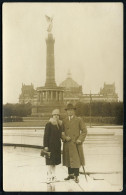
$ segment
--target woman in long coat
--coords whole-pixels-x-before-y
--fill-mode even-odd
[[[55,165],[57,165],[61,163],[61,143],[62,125],[62,121],[58,119],[60,114],[58,109],[54,109],[52,113],[52,119],[51,117],[48,123],[47,123],[45,127],[44,138],[44,147],[46,151],[50,152],[50,158],[46,158],[46,164],[48,169],[47,174],[47,183],[49,183],[56,180],[55,173]]]

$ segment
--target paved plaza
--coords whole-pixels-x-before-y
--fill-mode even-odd
[[[67,168],[62,166],[62,164],[57,166],[56,172],[57,178],[61,181],[51,184],[46,185],[46,172],[45,159],[40,156],[40,149],[31,148],[27,148],[12,146],[3,146],[3,187],[4,191],[67,191],[79,191],[122,191],[122,172],[123,168],[122,166],[123,162],[123,158],[122,154],[123,150],[122,145],[122,137],[123,133],[122,131],[122,127],[97,127],[89,128],[88,126],[88,135],[85,142],[84,147],[84,151],[86,163],[85,169],[87,174],[87,182],[85,179],[82,168],[80,168],[80,181],[77,185],[73,180],[65,182],[64,179],[67,175]],[[10,143],[9,136],[8,130],[10,133],[10,130],[4,129],[4,139],[4,143]],[[33,134],[40,134],[40,130],[36,131],[30,131],[31,141],[33,138]],[[15,137],[11,135],[11,141],[14,141]],[[28,130],[23,133],[28,136]],[[24,137],[26,143],[26,136],[22,137],[22,141]],[[36,137],[33,143],[37,142]],[[39,144],[39,140],[38,138],[38,146]],[[30,145],[33,145],[32,141]],[[11,133],[14,134],[13,130]]]

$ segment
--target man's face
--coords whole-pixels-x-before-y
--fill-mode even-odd
[[[74,114],[74,109],[68,109],[67,112],[68,116],[73,116]]]

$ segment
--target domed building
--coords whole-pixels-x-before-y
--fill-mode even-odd
[[[115,85],[108,84],[108,85],[105,84],[103,89],[100,90],[100,93],[96,94],[83,94],[82,91],[82,86],[72,79],[70,72],[69,71],[67,77],[58,87],[55,81],[55,63],[54,46],[55,40],[52,33],[48,31],[48,34],[46,40],[46,78],[45,85],[43,86],[37,87],[35,90],[33,85],[28,85],[22,84],[21,94],[19,96],[19,103],[25,103],[23,104],[30,102],[32,105],[32,116],[40,116],[44,117],[49,116],[51,112],[54,108],[60,109],[62,113],[64,110],[65,105],[69,103],[73,103],[74,105],[79,101],[86,103],[90,103],[92,101],[118,101],[118,96],[115,91]]]
[[[65,104],[70,103],[70,102],[74,104],[78,101],[79,101],[81,96],[82,96],[82,86],[80,85],[72,79],[71,74],[72,73],[68,72],[67,77],[59,86],[64,88],[64,102]]]

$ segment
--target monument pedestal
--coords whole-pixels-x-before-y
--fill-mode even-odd
[[[46,118],[52,113],[52,110],[56,109],[56,108],[60,110],[60,112],[63,112],[64,110],[64,100],[63,102],[64,97],[64,93],[63,93],[64,91],[62,87],[52,87],[54,88],[46,87],[40,87],[38,88],[37,89],[37,103],[32,106],[32,116],[42,116],[43,118],[47,117]]]
[[[58,109],[61,111],[59,112],[63,114],[64,112],[64,105],[62,104],[45,104],[41,105],[34,105],[32,108],[32,116],[37,117],[43,117],[41,118],[45,120],[51,117],[52,115],[51,114],[53,110],[57,108]]]

